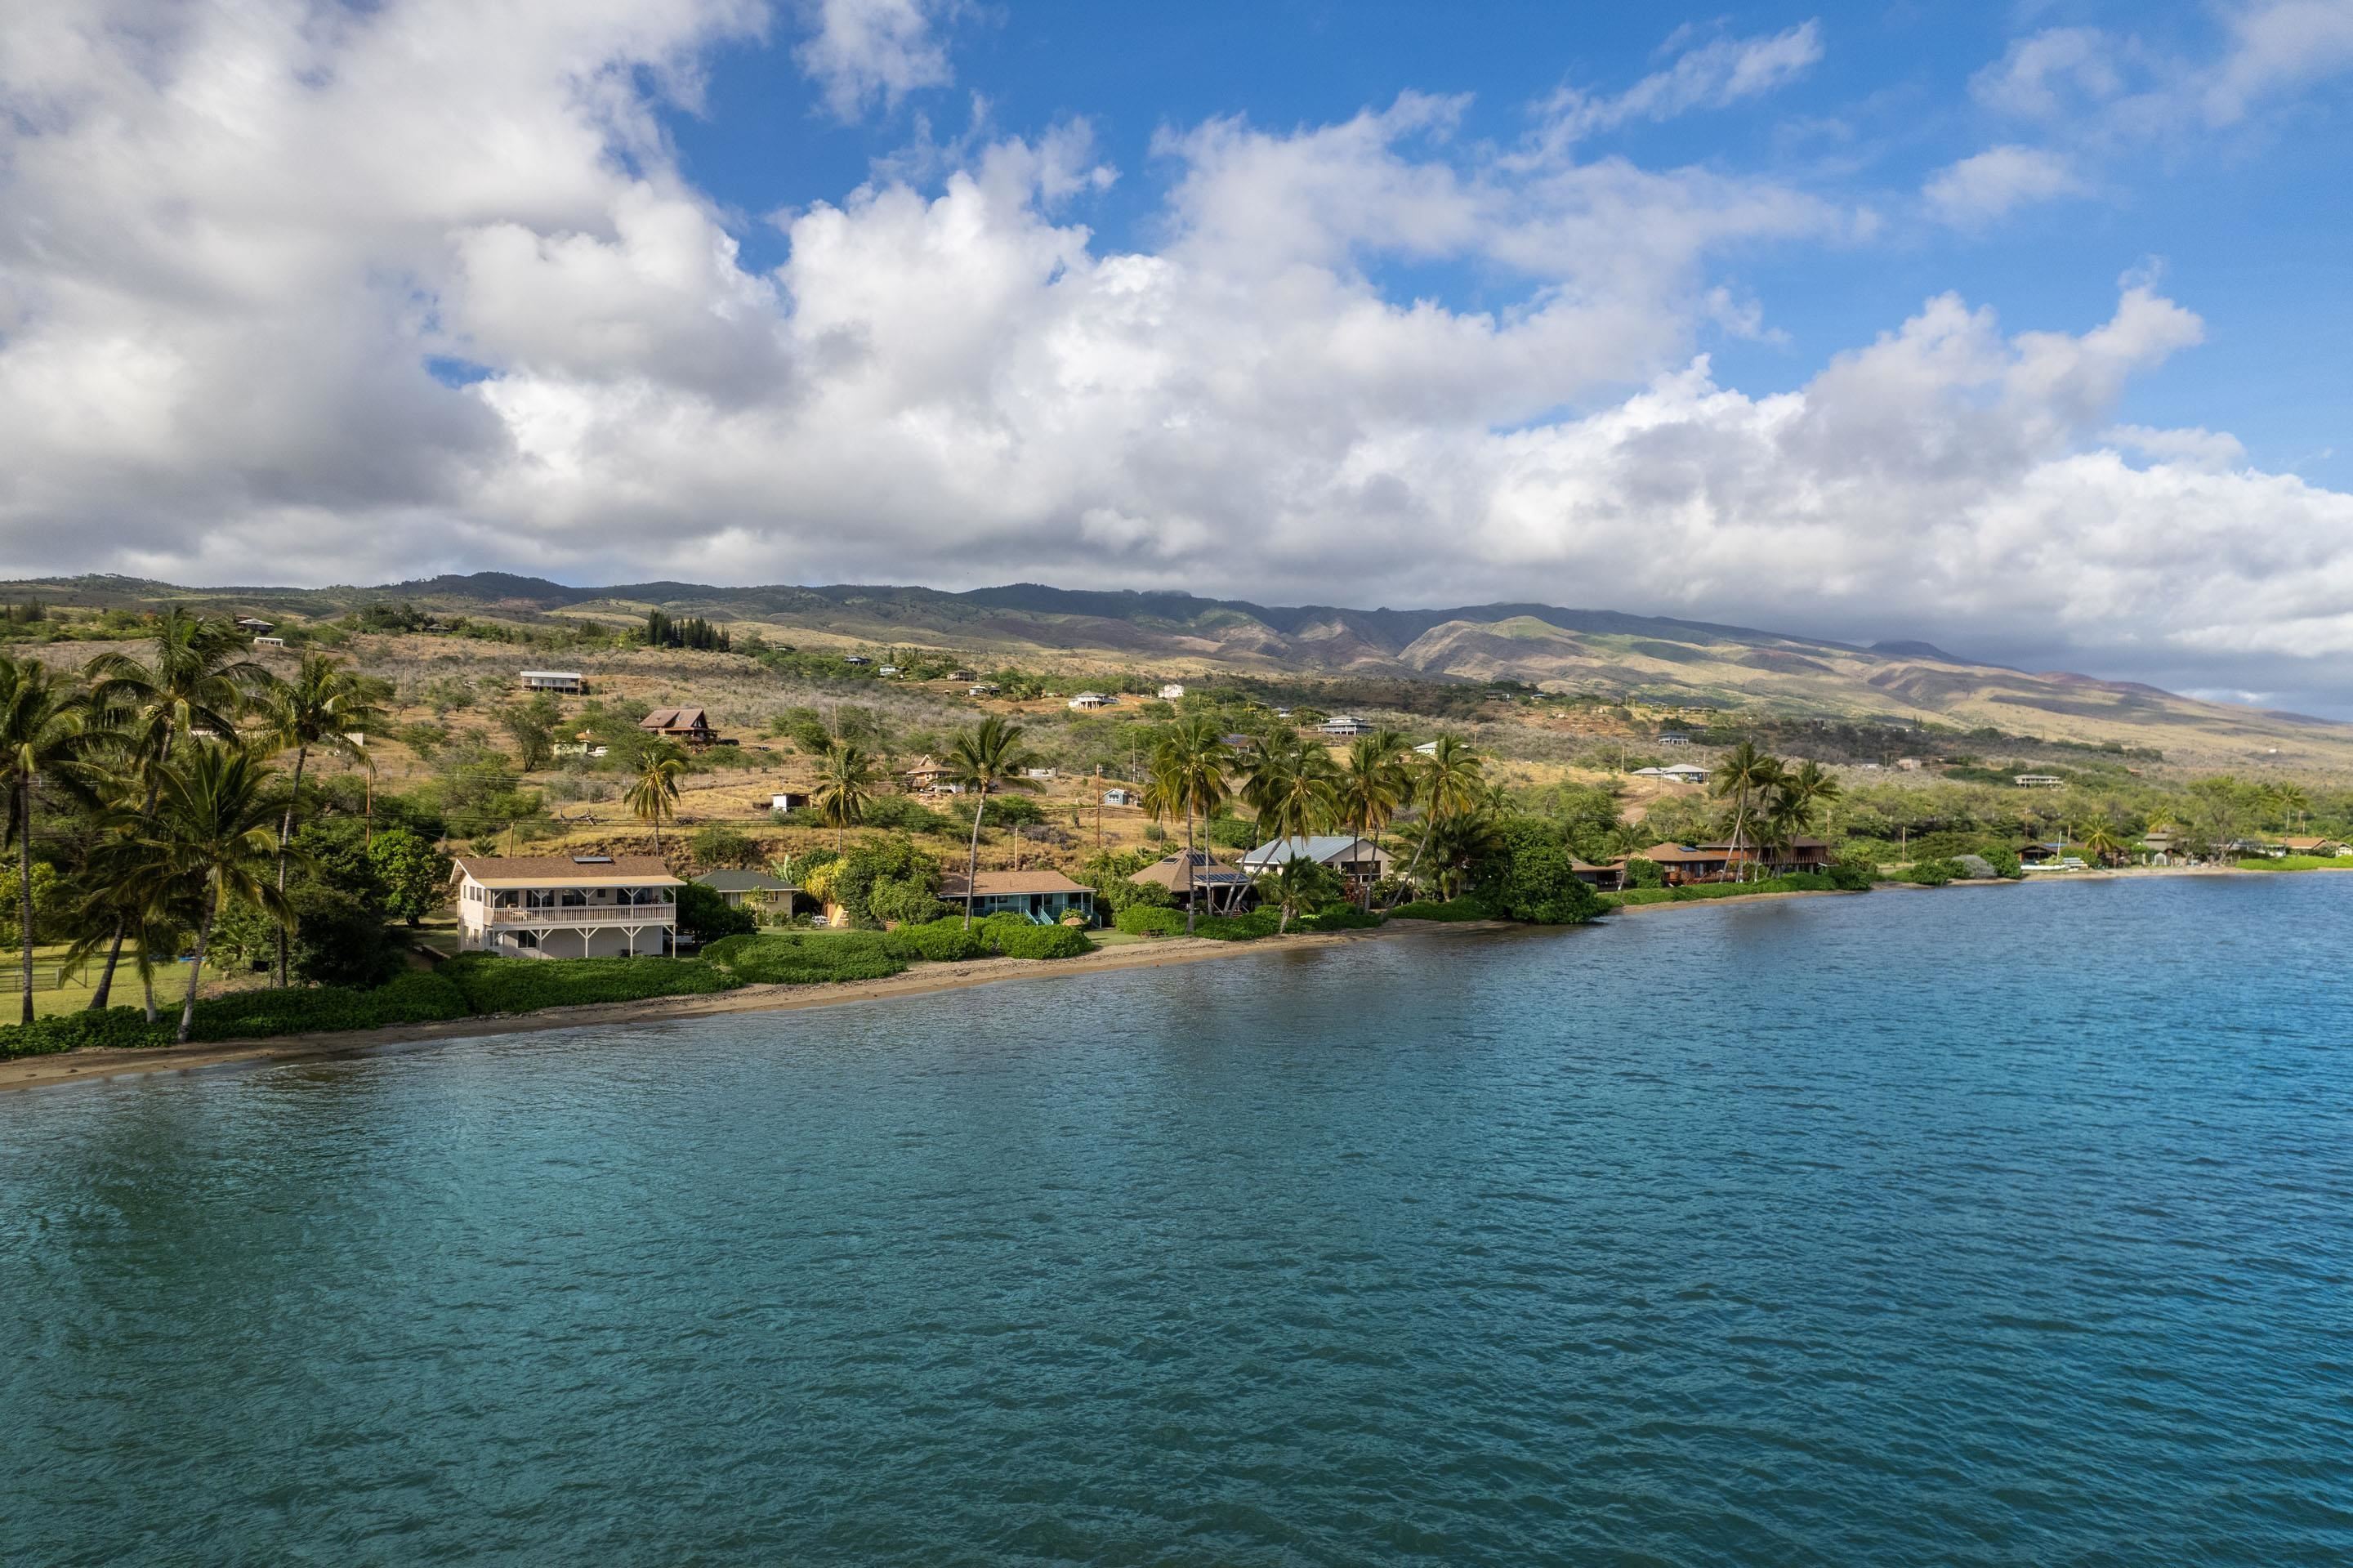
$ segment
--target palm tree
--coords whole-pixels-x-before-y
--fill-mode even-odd
[[[685,752],[674,742],[660,738],[647,745],[639,755],[638,778],[624,798],[624,803],[638,820],[649,822],[652,831],[654,853],[660,854],[659,826],[664,820],[673,820],[679,793],[678,779],[685,772],[688,761]]]
[[[1818,809],[1837,801],[1843,790],[1836,777],[1811,759],[1806,759],[1794,769],[1785,771],[1775,790],[1770,813],[1775,831],[1784,835],[1778,841],[1789,853],[1788,859],[1795,860],[1794,841],[1812,826]]]
[[[381,721],[381,704],[391,695],[385,682],[354,673],[326,654],[306,653],[295,678],[267,689],[260,704],[267,738],[280,749],[290,747],[296,753],[280,834],[280,848],[277,886],[282,895],[286,886],[286,852],[292,837],[308,752],[316,747],[374,768],[358,736]],[[289,940],[286,927],[277,931],[275,984],[281,989],[289,984]]]
[[[134,878],[157,906],[167,902],[170,889],[195,887],[199,900],[193,963],[176,1037],[181,1044],[190,1040],[194,1010],[210,937],[221,910],[231,902],[253,907],[283,924],[292,913],[271,878],[280,848],[270,822],[276,809],[266,763],[236,741],[201,741],[183,747],[176,760],[158,770],[156,809],[134,832],[133,841],[144,862]]]
[[[865,751],[854,744],[837,740],[829,741],[820,759],[818,779],[812,800],[821,821],[837,829],[837,854],[846,849],[846,830],[862,820],[879,778],[877,767]]]
[[[1483,760],[1456,737],[1441,735],[1418,766],[1412,786],[1425,813],[1424,831],[1417,838],[1414,856],[1391,901],[1390,908],[1402,900],[1407,887],[1412,885],[1431,836],[1428,829],[1443,820],[1474,812],[1484,793]]]
[[[153,773],[169,760],[175,743],[201,731],[229,736],[251,705],[252,694],[275,682],[269,671],[248,657],[247,637],[228,618],[206,616],[172,605],[159,615],[146,662],[122,652],[100,654],[84,668],[92,703],[117,732],[130,767],[143,785],[144,810],[153,810],[157,789]],[[103,969],[89,1006],[95,1012],[108,1007],[124,935],[119,928],[111,938]]]
[[[1034,790],[1038,784],[1023,775],[1026,768],[1038,765],[1039,758],[1021,744],[1024,731],[998,715],[989,715],[977,726],[957,733],[947,750],[946,766],[952,779],[976,792],[976,800],[968,850],[964,925],[969,930],[976,885],[977,840],[990,789],[1003,787]]]
[[[1187,935],[1194,934],[1198,903],[1192,885],[1198,855],[1193,817],[1197,811],[1205,821],[1230,798],[1226,770],[1233,760],[1233,750],[1224,743],[1218,725],[1206,715],[1196,715],[1176,724],[1155,746],[1144,804],[1156,817],[1170,810],[1183,813],[1186,830],[1187,897]]]
[[[33,899],[31,847],[33,799],[44,772],[72,761],[82,741],[88,705],[83,694],[58,685],[47,666],[28,659],[19,662],[0,655],[0,781],[5,781],[7,807],[5,832],[0,839],[14,838],[18,851],[20,936],[22,946],[22,1022],[29,1026],[34,1017]]]
[[[1782,768],[1778,759],[1758,751],[1752,742],[1743,741],[1719,762],[1711,779],[1711,793],[1719,798],[1730,797],[1736,804],[1731,852],[1737,855],[1745,851],[1744,833],[1751,810],[1781,780]],[[1745,866],[1741,880],[1747,880]]]
[[[1256,815],[1256,832],[1269,849],[1317,832],[1336,819],[1340,811],[1340,774],[1324,747],[1303,741],[1295,732],[1284,731],[1265,736],[1257,750],[1243,753],[1238,761],[1240,797]]]
[[[2112,863],[2124,851],[2124,843],[2105,822],[2094,826],[2081,842],[2082,847],[2094,856],[2104,864]]]
[[[1402,759],[1407,753],[1405,736],[1393,730],[1382,729],[1352,743],[1346,762],[1342,766],[1338,791],[1340,823],[1355,835],[1372,839],[1377,853],[1379,833],[1398,809],[1412,799],[1413,780]],[[1371,907],[1372,887],[1368,880],[1365,892],[1366,910]]]
[[[1289,920],[1309,901],[1332,897],[1339,878],[1326,867],[1305,855],[1290,856],[1271,881],[1271,889],[1279,902],[1278,936],[1286,933]]]

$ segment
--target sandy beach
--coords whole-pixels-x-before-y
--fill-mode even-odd
[[[0,1062],[0,1092],[162,1072],[190,1073],[240,1065],[353,1057],[443,1041],[570,1028],[633,1024],[723,1013],[809,1009],[933,993],[995,983],[1073,980],[1113,970],[1145,969],[1416,936],[1449,938],[1514,928],[1503,922],[1448,923],[1402,920],[1374,930],[1299,934],[1243,943],[1177,937],[1106,947],[1081,958],[1047,961],[997,958],[949,963],[923,963],[889,979],[804,985],[748,985],[731,991],[489,1015],[367,1031],[295,1034],[246,1042],[214,1042],[166,1048],[87,1050]]]

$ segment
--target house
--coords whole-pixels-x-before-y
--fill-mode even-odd
[[[2345,855],[2351,852],[2338,841],[2323,837],[2298,836],[2286,838],[2280,842],[2286,854],[2300,856],[2333,857]]]
[[[772,793],[770,810],[774,812],[782,813],[808,807],[812,802],[812,796],[807,792],[785,790]]]
[[[461,949],[522,957],[565,958],[658,955],[675,946],[677,889],[682,885],[659,856],[580,854],[521,857],[459,857],[453,866]]]
[[[1174,702],[1182,698],[1187,691],[1183,684],[1175,683],[1162,684],[1158,691],[1158,697],[1164,701]]]
[[[2065,846],[2058,842],[2037,842],[2019,846],[2017,853],[2022,865],[2031,866],[2048,863],[2061,858]]]
[[[883,677],[896,677],[902,673],[902,668],[894,664],[886,664],[880,667],[877,671],[878,675]]]
[[[950,682],[967,683],[974,682],[976,678],[974,673],[967,669],[959,668],[950,672],[946,677]]]
[[[1707,770],[1695,765],[1684,763],[1635,769],[1632,776],[1655,778],[1668,783],[1683,784],[1705,784],[1707,778]]]
[[[1412,748],[1417,755],[1427,757],[1435,757],[1439,749],[1439,743],[1434,740],[1418,745]]]
[[[1293,710],[1287,706],[1278,706],[1273,709],[1273,715],[1279,720],[1288,720],[1293,717]]]
[[[1108,705],[1111,700],[1103,694],[1092,692],[1082,692],[1067,700],[1066,706],[1071,710],[1090,711]]]
[[[1132,807],[1139,804],[1137,792],[1123,788],[1113,788],[1103,792],[1101,804],[1112,807]]]
[[[1040,925],[1058,925],[1065,915],[1076,913],[1093,924],[1093,890],[1051,870],[979,872],[972,885],[971,911],[976,919],[1010,912]],[[966,881],[962,872],[950,872],[943,875],[940,897],[948,902],[962,905],[966,897]]]
[[[1230,749],[1239,752],[1251,752],[1259,749],[1260,742],[1255,736],[1240,732],[1224,734],[1220,737],[1220,743]]]
[[[928,755],[918,760],[905,774],[910,789],[919,792],[932,791],[949,788],[953,770]]]
[[[751,908],[759,913],[788,916],[792,914],[795,897],[799,890],[790,884],[764,872],[724,868],[695,877],[693,881],[718,893],[730,907]]]
[[[1025,778],[1031,780],[1050,781],[1057,778],[1057,770],[1051,767],[1027,768],[1023,771]]]
[[[997,694],[1001,688],[997,684],[992,683],[978,683],[968,686],[968,694],[976,697],[987,696]]]
[[[258,635],[252,638],[252,646],[257,649],[267,650],[273,649],[281,650],[288,646],[284,638],[267,635]]]
[[[2064,780],[2058,777],[2046,774],[2029,773],[2014,776],[2013,783],[2018,788],[2053,789],[2064,787]]]
[[[1205,913],[1233,913],[1254,890],[1253,879],[1242,871],[1217,863],[1208,851],[1177,852],[1132,874],[1127,880],[1135,885],[1156,885],[1166,888],[1176,896],[1180,906],[1198,897]]]
[[[572,694],[585,694],[588,689],[584,678],[578,672],[525,671],[520,673],[521,686],[527,691],[541,691]]]
[[[1317,835],[1267,842],[1243,855],[1241,868],[1255,876],[1274,874],[1294,858],[1303,857],[1336,872],[1356,891],[1386,875],[1394,864],[1394,857],[1367,839],[1347,835]]]
[[[1661,734],[1657,738],[1659,745],[1663,747],[1687,747],[1692,743],[1686,735],[1677,733]]]
[[[1909,771],[1918,771],[1924,767],[1923,759],[1914,757],[1898,758],[1895,764],[1899,770]]]
[[[865,656],[852,654],[844,656],[844,664],[854,667],[861,667],[870,663],[871,660]]]
[[[639,721],[638,726],[641,731],[699,747],[712,745],[717,738],[707,719],[706,710],[701,706],[657,707]]]
[[[1728,846],[1703,846],[1671,843],[1654,845],[1630,857],[1644,859],[1660,866],[1669,885],[1724,880],[1733,861]]]
[[[1371,734],[1375,727],[1371,723],[1351,715],[1339,715],[1332,716],[1317,726],[1318,734],[1333,736],[1354,736]]]
[[[234,623],[241,630],[250,634],[267,633],[273,630],[274,623],[263,619],[253,617],[237,617]]]
[[[2142,837],[2142,846],[2149,853],[2151,864],[2170,865],[2178,853],[2186,856],[2186,848],[2179,834],[2162,830],[2148,832]]]
[[[1602,892],[1616,892],[1623,890],[1625,879],[1625,862],[1620,860],[1600,864],[1576,860],[1571,861],[1572,874],[1579,880]]]

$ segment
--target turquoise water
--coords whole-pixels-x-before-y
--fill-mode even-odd
[[[1406,938],[842,1009],[469,1042],[356,1061],[151,1078],[0,1097],[0,1563],[2342,1563],[2353,1561],[2353,875],[1978,888],[1668,910],[1566,933]]]

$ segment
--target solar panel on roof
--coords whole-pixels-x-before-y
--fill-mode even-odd
[[[584,855],[572,857],[575,864],[613,864],[612,857],[602,855]]]

